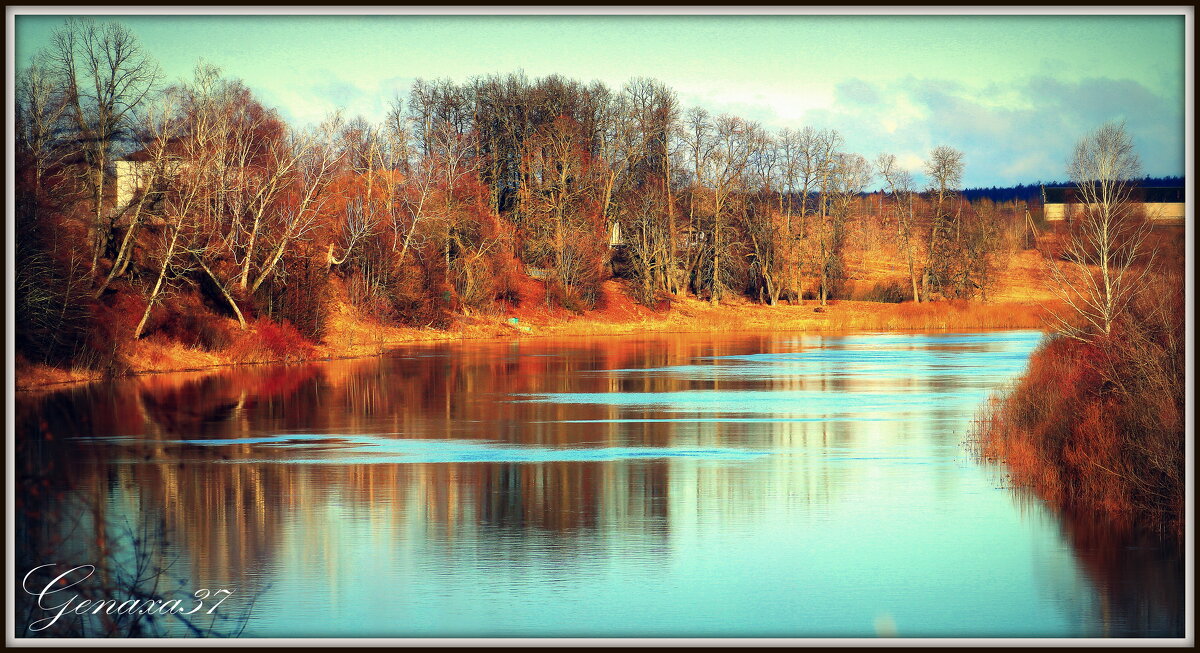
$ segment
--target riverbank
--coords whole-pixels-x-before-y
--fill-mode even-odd
[[[899,330],[987,329],[992,328],[1040,328],[1046,315],[1045,302],[1009,301],[990,303],[947,301],[920,304],[835,300],[822,307],[816,301],[770,306],[736,298],[716,305],[685,296],[651,309],[632,301],[617,281],[608,281],[596,309],[578,313],[536,303],[487,315],[457,315],[446,329],[400,327],[382,324],[361,314],[347,303],[334,300],[323,341],[315,344],[263,346],[276,335],[248,331],[228,348],[211,352],[153,335],[128,345],[121,352],[127,375],[199,370],[232,365],[351,358],[378,355],[390,349],[418,342],[687,332]],[[104,371],[77,368],[63,369],[17,360],[16,389],[23,392],[103,379]]]
[[[993,398],[977,423],[972,439],[983,458],[1004,462],[1014,484],[1028,487],[1044,501],[1063,510],[1081,509],[1107,515],[1122,527],[1157,528],[1183,535],[1186,490],[1185,481],[1186,310],[1182,296],[1172,291],[1185,283],[1176,270],[1173,274],[1151,275],[1135,292],[1108,332],[1095,332],[1078,338],[1060,337],[1048,339],[1031,357],[1027,371],[1011,389]]]

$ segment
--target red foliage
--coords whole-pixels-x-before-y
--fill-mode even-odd
[[[290,322],[276,323],[264,318],[260,318],[252,325],[257,335],[261,349],[273,355],[279,360],[304,360],[312,357],[315,350],[313,344],[308,342]]]
[[[135,293],[122,291],[113,294],[107,303],[96,302],[91,306],[88,337],[85,351],[77,355],[77,361],[86,367],[103,370],[109,374],[125,374],[130,367],[124,359],[124,345],[132,340],[132,334],[146,307],[145,301]]]

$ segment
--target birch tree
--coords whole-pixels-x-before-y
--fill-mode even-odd
[[[1078,141],[1068,167],[1068,173],[1075,186],[1082,211],[1065,246],[1064,262],[1050,259],[1055,294],[1069,306],[1074,318],[1056,314],[1059,333],[1086,341],[1097,334],[1109,335],[1117,318],[1126,308],[1150,267],[1150,261],[1137,265],[1150,230],[1149,223],[1136,214],[1137,206],[1131,200],[1141,168],[1141,163],[1123,123],[1107,123]]]

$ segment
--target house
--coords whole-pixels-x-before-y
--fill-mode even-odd
[[[114,161],[114,168],[116,195],[114,209],[117,213],[124,211],[135,198],[138,191],[143,189],[149,181],[153,167],[152,154],[144,148]],[[182,155],[178,153],[179,147],[176,140],[167,145],[167,157],[166,172],[173,175],[178,173],[181,168]]]
[[[1169,222],[1174,221],[1183,222],[1186,212],[1185,192],[1183,186],[1161,187],[1139,187],[1133,189],[1130,199],[1144,210],[1146,217],[1155,221]],[[1078,214],[1083,205],[1078,199],[1078,187],[1074,186],[1041,187],[1045,219],[1049,221],[1069,220]]]

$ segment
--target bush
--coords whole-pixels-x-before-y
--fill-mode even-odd
[[[392,313],[398,321],[411,326],[441,328],[449,324],[449,311],[453,305],[452,287],[447,279],[444,261],[435,248],[431,248],[424,253],[417,265],[404,266],[403,275],[398,275],[396,284],[388,298]]]
[[[295,327],[288,322],[277,323],[264,317],[255,320],[249,324],[250,328],[237,334],[228,350],[229,356],[236,361],[245,362],[297,361],[312,359],[315,353],[315,348]]]
[[[1180,275],[1165,275],[1143,288],[1111,334],[1097,334],[1085,342],[1063,336],[1052,337],[1032,355],[1028,371],[1013,390],[993,403],[976,432],[983,456],[1006,461],[1016,482],[1029,486],[1046,499],[1062,505],[1137,516],[1139,521],[1182,531],[1184,500],[1184,326]]]
[[[157,335],[192,348],[197,348],[209,351],[219,351],[228,347],[234,340],[228,321],[210,312],[197,295],[185,294],[164,302],[152,310],[150,318],[143,332],[144,336]]]
[[[289,321],[278,323],[261,319],[256,322],[255,326],[262,348],[282,360],[303,360],[311,358],[315,349]]]
[[[59,238],[69,234],[68,223],[46,213],[40,214],[28,194],[18,193],[16,205],[16,233],[14,294],[15,348],[30,360],[53,365],[67,365],[86,350],[89,334],[89,320],[96,308],[91,292],[93,280],[89,270],[89,263],[80,252],[66,246]]]
[[[86,344],[75,357],[75,362],[89,369],[101,371],[110,376],[126,375],[130,368],[125,356],[125,346],[132,341],[133,333],[146,307],[146,303],[136,292],[120,291],[110,295],[107,303],[99,302],[92,305],[88,323],[89,328]]]

